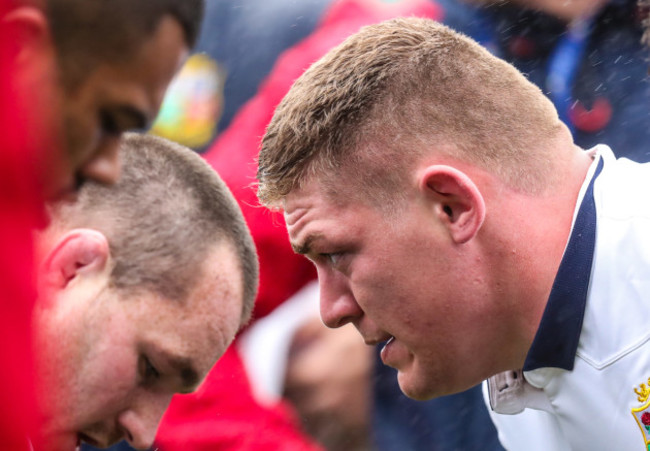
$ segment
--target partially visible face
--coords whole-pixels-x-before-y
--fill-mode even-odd
[[[295,250],[306,255],[316,265],[321,293],[321,316],[326,325],[335,328],[352,321],[369,346],[388,341],[381,354],[384,363],[397,369],[400,386],[404,393],[415,399],[426,399],[467,389],[492,374],[489,361],[495,332],[491,319],[498,316],[499,303],[491,301],[486,264],[473,247],[454,244],[443,225],[433,217],[430,204],[413,195],[403,208],[388,218],[377,208],[349,200],[335,201],[325,198],[314,180],[288,195],[285,200],[285,217],[291,242]]]
[[[490,5],[494,4],[513,3],[526,8],[538,10],[551,15],[555,16],[561,20],[570,21],[580,17],[587,17],[600,9],[608,0],[465,0],[471,2]]]
[[[45,413],[44,433],[47,450],[73,450],[81,441],[104,448],[125,438],[134,448],[143,449],[151,446],[160,420],[174,393],[192,392],[232,341],[239,327],[242,307],[241,275],[230,247],[222,246],[210,254],[205,264],[205,272],[185,302],[171,301],[152,294],[140,294],[125,298],[108,286],[106,280],[85,281],[56,299],[57,306],[39,332],[39,343],[43,351],[41,373],[46,390],[38,395]]]
[[[119,175],[120,164],[118,150],[119,140],[122,133],[132,129],[146,129],[156,116],[168,85],[188,53],[181,26],[173,17],[165,16],[161,21],[154,33],[143,42],[127,63],[101,63],[92,69],[78,86],[65,92],[59,85],[59,108],[53,108],[53,120],[62,124],[61,133],[54,133],[62,142],[62,157],[55,161],[46,161],[46,197],[55,198],[74,190],[75,185],[82,179],[92,179],[105,183],[113,183]]]

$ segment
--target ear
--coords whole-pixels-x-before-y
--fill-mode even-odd
[[[110,251],[107,238],[100,232],[89,229],[75,229],[68,232],[60,238],[52,249],[47,255],[43,265],[45,282],[53,288],[58,289],[65,289],[71,281],[81,275],[91,275],[103,272],[108,262]]]
[[[54,48],[49,25],[47,18],[42,10],[33,6],[22,6],[12,9],[0,19],[0,26],[4,30],[3,36],[12,37],[9,41],[13,46],[11,49],[11,53],[17,63],[23,65],[28,63],[41,65],[45,62],[43,57],[45,51],[48,57],[54,57]]]
[[[463,172],[453,167],[445,165],[435,165],[426,167],[420,175],[419,182],[420,190],[433,205],[434,212],[443,224],[447,227],[454,242],[461,244],[470,240],[477,234],[483,223],[485,216],[485,204],[482,194],[472,179]]]

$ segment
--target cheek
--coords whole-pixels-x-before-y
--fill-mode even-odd
[[[116,349],[112,352],[103,352],[93,359],[88,361],[84,368],[79,384],[82,391],[80,402],[95,406],[98,415],[110,415],[112,411],[121,409],[126,403],[138,383],[137,376],[137,361],[135,357],[123,349]]]
[[[410,251],[406,248],[406,252],[399,251],[392,253],[388,252],[375,258],[369,258],[359,264],[358,269],[354,275],[353,286],[357,287],[359,299],[372,304],[377,308],[395,310],[404,313],[416,311],[428,303],[435,294],[437,286],[435,281],[436,273],[430,258],[423,257],[416,249]]]
[[[64,126],[65,135],[68,151],[69,159],[74,169],[79,169],[92,153],[97,146],[99,139],[100,131],[96,119],[96,113],[94,108],[82,103],[71,105],[66,114]]]

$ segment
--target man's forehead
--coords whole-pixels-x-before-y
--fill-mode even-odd
[[[156,313],[150,310],[149,315],[153,318],[151,326],[139,325],[144,329],[140,335],[142,348],[154,357],[154,362],[161,362],[167,367],[180,376],[187,391],[191,391],[204,377],[232,340],[235,332],[225,324],[219,320],[218,315],[210,315],[209,312],[197,311],[186,304],[181,310],[171,309],[166,312],[171,315],[172,321],[167,320],[157,323],[155,319]],[[226,320],[232,321],[233,317]]]
[[[285,196],[282,202],[282,208],[285,214],[285,218],[314,208],[332,210],[341,210],[348,206],[355,199],[344,194],[343,188],[344,182],[337,183],[337,190],[333,190],[329,184],[315,177],[312,177],[295,188]]]
[[[315,183],[312,183],[293,190],[283,199],[283,208],[285,220],[290,234],[297,232],[301,229],[312,219],[320,214],[321,210],[329,210],[330,206],[327,199]]]
[[[148,298],[139,314],[139,318],[144,316],[151,327],[151,336],[173,355],[192,359],[199,362],[203,360],[209,368],[213,364],[214,357],[230,344],[239,327],[243,298],[243,290],[241,280],[241,273],[233,246],[226,240],[220,240],[206,255],[197,271],[198,276],[193,282],[193,286],[185,299],[174,300],[153,296]]]
[[[192,294],[193,299],[188,308],[198,315],[199,319],[205,323],[210,335],[222,345],[227,345],[234,337],[239,328],[244,299],[243,274],[239,260],[240,258],[234,244],[229,240],[224,239],[219,241],[207,255],[203,262],[201,282],[196,287]]]
[[[299,254],[308,254],[333,239],[341,240],[346,231],[358,229],[356,212],[365,208],[353,199],[333,198],[324,191],[312,186],[293,191],[285,197],[284,208],[284,214],[291,245],[294,251]]]

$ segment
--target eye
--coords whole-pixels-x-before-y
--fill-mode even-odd
[[[100,114],[100,125],[104,133],[108,135],[120,135],[122,131],[120,128],[116,119],[112,114],[106,111],[102,111]]]
[[[336,252],[334,253],[321,253],[320,256],[328,261],[332,266],[336,266],[339,264],[341,259],[343,255],[344,254],[340,252]]]
[[[151,362],[148,357],[142,355],[141,360],[141,373],[144,383],[150,382],[148,383],[155,382],[155,381],[160,378],[160,373],[157,369]]]
[[[104,134],[112,136],[118,136],[129,130],[144,131],[148,126],[148,117],[146,113],[137,108],[130,105],[119,105],[117,106],[107,106],[100,108],[98,118],[101,129]]]

